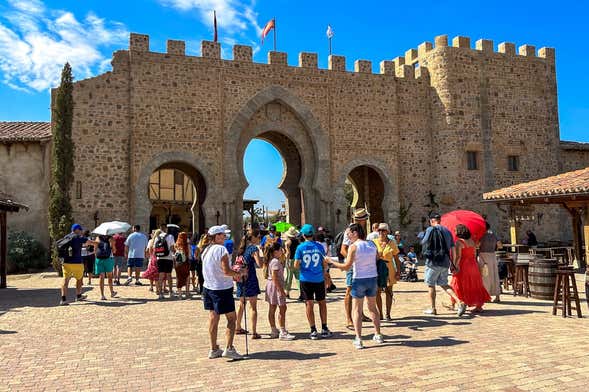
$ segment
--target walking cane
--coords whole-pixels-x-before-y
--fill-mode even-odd
[[[247,327],[247,310],[246,312],[247,306],[245,290],[246,291],[245,283],[246,279],[244,275],[242,278],[242,295],[244,310],[245,333],[245,337],[246,353],[244,358],[248,357],[249,353],[248,344],[248,332],[249,334]]]

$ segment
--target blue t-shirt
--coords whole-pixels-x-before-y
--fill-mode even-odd
[[[445,227],[441,225],[436,226],[440,228],[445,239],[448,252],[454,247],[454,243],[451,232]],[[434,227],[431,226],[426,229],[425,234],[421,242],[422,246],[429,242],[429,238]],[[449,254],[447,254],[442,265],[440,266],[446,267],[450,267],[450,261]],[[433,261],[426,259],[425,266],[431,266]]]
[[[134,232],[125,240],[125,245],[129,248],[128,253],[128,259],[135,258],[145,258],[145,249],[147,248],[148,242],[147,237],[142,233],[138,232]]]
[[[233,240],[229,239],[226,239],[224,242],[224,246],[227,250],[229,254],[232,254],[234,249],[234,244]]]
[[[88,240],[88,238],[81,236],[77,236],[71,239],[71,247],[72,255],[64,258],[64,263],[73,264],[79,264],[83,262],[82,255],[81,256],[83,246]]]
[[[295,260],[300,260],[300,282],[306,282],[319,283],[324,281],[323,261],[325,257],[324,249],[322,245],[314,241],[306,241],[297,247],[295,254]]]

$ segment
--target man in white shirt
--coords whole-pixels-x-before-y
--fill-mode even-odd
[[[224,245],[226,227],[220,226],[214,226],[209,229],[208,234],[210,242],[201,252],[204,280],[204,288],[202,296],[204,309],[209,311],[209,334],[211,346],[209,354],[209,359],[224,357],[232,359],[240,359],[244,358],[236,351],[233,345],[236,326],[235,302],[233,296],[233,278],[240,278],[247,273],[247,269],[237,272],[230,267],[228,252]],[[225,315],[227,320],[226,339],[226,349],[222,351],[217,343],[218,326],[221,314]]]
[[[379,238],[379,233],[378,231],[379,223],[373,223],[372,226],[372,232],[367,235],[366,240],[367,241],[372,241],[378,238]]]
[[[175,243],[174,238],[171,234],[167,234],[167,225],[163,224],[159,228],[163,232],[160,236],[163,241],[158,241],[158,238],[155,239],[154,246],[157,260],[157,264],[159,275],[158,283],[159,299],[164,299],[163,292],[166,280],[168,281],[170,300],[173,296],[172,271],[174,266],[173,257],[175,250]]]

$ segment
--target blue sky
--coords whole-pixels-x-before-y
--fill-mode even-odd
[[[49,120],[49,88],[57,83],[60,69],[65,61],[71,61],[76,79],[82,79],[108,70],[111,53],[116,49],[126,48],[130,31],[150,34],[152,51],[164,51],[167,38],[187,40],[187,53],[198,55],[201,39],[212,39],[212,10],[217,9],[219,33],[224,58],[231,58],[231,45],[235,42],[255,46],[255,61],[266,62],[266,51],[271,50],[271,39],[261,48],[259,40],[260,30],[268,20],[275,16],[277,20],[278,50],[288,52],[290,64],[296,65],[299,51],[318,52],[320,67],[327,67],[328,46],[325,34],[327,24],[331,24],[335,32],[333,43],[334,53],[347,56],[350,69],[355,59],[371,59],[375,70],[381,60],[394,58],[424,41],[433,41],[434,36],[441,34],[470,36],[473,44],[477,38],[493,39],[496,45],[503,41],[556,48],[561,139],[589,142],[589,74],[583,70],[589,59],[586,28],[589,2],[581,1],[436,1],[404,2],[376,1],[299,1],[177,0],[0,0],[0,120]],[[280,191],[267,189],[269,183],[278,184],[282,174],[282,161],[270,145],[260,142],[250,144],[245,165],[250,185],[245,196],[260,199],[272,208],[277,208],[284,197]],[[263,162],[265,171],[249,170]]]

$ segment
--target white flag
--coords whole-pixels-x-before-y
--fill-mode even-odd
[[[334,32],[331,26],[329,25],[328,25],[326,33],[328,39],[330,39],[334,36]]]

